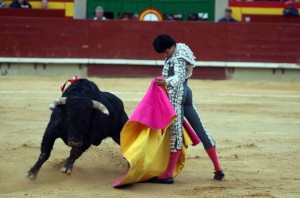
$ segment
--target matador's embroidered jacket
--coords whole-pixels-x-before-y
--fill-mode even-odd
[[[187,85],[187,78],[191,77],[193,68],[195,65],[195,57],[192,52],[188,46],[182,43],[177,43],[176,48],[172,56],[166,59],[163,70],[162,74],[167,83],[167,87],[166,88],[168,92],[170,100],[176,112],[177,116],[176,120],[172,123],[170,127],[171,135],[171,139],[170,144],[171,152],[176,152],[177,150],[181,150],[183,141],[182,133],[183,111],[183,105],[185,89]]]

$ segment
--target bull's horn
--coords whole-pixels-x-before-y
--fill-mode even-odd
[[[51,110],[55,110],[53,109],[59,105],[65,105],[66,103],[66,97],[62,97],[58,99],[56,99],[49,105],[49,109]]]
[[[93,104],[93,108],[97,109],[104,113],[105,115],[109,115],[109,112],[107,108],[101,103],[97,101],[92,100]]]

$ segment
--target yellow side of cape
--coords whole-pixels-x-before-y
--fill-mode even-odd
[[[167,166],[169,160],[170,148],[170,132],[168,128],[161,130],[154,130],[138,122],[133,121],[126,123],[121,133],[121,147],[123,155],[127,160],[130,165],[130,168],[125,176],[118,181],[120,182],[117,186],[146,181],[155,176],[161,175],[165,170]],[[173,175],[175,177],[180,173],[184,166],[185,161],[185,157],[187,150],[187,145],[192,144],[192,142],[190,138],[185,130],[183,130],[184,143],[181,154],[178,161],[175,169]]]

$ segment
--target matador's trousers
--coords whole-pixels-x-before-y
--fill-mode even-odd
[[[176,152],[177,150],[181,150],[183,141],[182,132],[183,116],[186,118],[202,142],[205,150],[217,145],[212,137],[207,131],[202,123],[199,115],[193,102],[191,89],[187,86],[187,79],[183,84],[179,86],[174,88],[172,87],[168,87],[167,90],[172,104],[176,112],[177,117],[171,125],[170,127],[171,135],[171,139],[170,144],[171,152]]]

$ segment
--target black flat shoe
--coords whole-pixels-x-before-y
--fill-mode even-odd
[[[161,179],[157,177],[154,177],[149,180],[148,181],[148,182],[153,183],[168,184],[173,184],[174,182],[174,181],[173,177],[162,179]]]
[[[222,171],[214,172],[215,175],[214,176],[215,181],[216,180],[222,180],[225,176],[224,172],[221,170]]]

